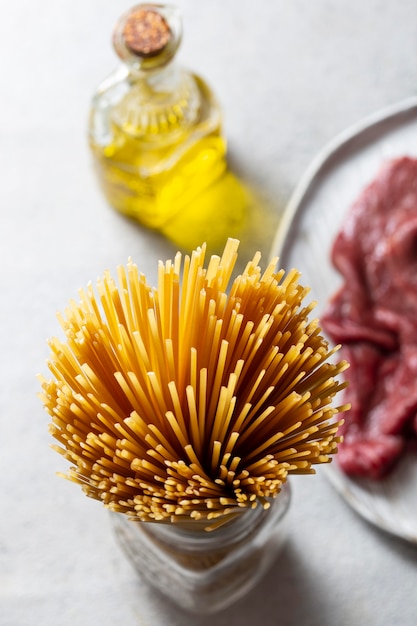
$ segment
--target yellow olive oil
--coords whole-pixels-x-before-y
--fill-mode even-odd
[[[121,19],[115,29],[114,42],[116,51],[124,62],[122,68],[107,79],[99,88],[92,102],[89,132],[90,145],[100,185],[109,204],[122,213],[151,228],[160,230],[185,247],[193,246],[205,240],[215,238],[222,246],[226,236],[236,236],[236,228],[243,221],[247,199],[245,190],[236,177],[228,169],[226,156],[227,150],[221,127],[221,112],[213,92],[200,77],[178,66],[173,60],[180,38],[178,14],[170,7],[144,5],[145,8],[135,8]]]

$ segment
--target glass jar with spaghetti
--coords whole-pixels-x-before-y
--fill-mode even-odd
[[[150,287],[133,261],[118,269],[119,287],[108,271],[97,283],[98,299],[92,286],[80,292],[81,304],[72,303],[60,320],[68,341],[50,340],[51,354],[48,364],[54,378],[41,378],[43,403],[52,417],[51,432],[57,442],[55,448],[72,464],[66,476],[81,486],[87,495],[105,504],[114,514],[116,531],[138,571],[182,606],[198,612],[217,611],[249,591],[267,570],[284,538],[283,528],[289,503],[288,475],[313,473],[313,465],[330,462],[340,440],[335,415],[349,408],[345,405],[332,405],[332,399],[347,384],[336,377],[347,368],[347,362],[332,362],[333,353],[315,320],[307,321],[312,305],[301,305],[307,289],[298,284],[298,272],[275,271],[275,260],[262,272],[256,255],[228,289],[240,242],[230,239],[221,257],[213,256],[205,269],[205,245],[181,262],[181,255],[158,266],[158,289]]]
[[[279,496],[260,506],[244,509],[224,520],[218,518],[212,526],[207,526],[207,520],[184,523],[166,524],[130,521],[125,514],[112,513],[112,520],[117,538],[138,573],[142,578],[183,608],[194,613],[206,614],[218,611],[235,602],[255,586],[273,563],[286,538],[287,518],[291,498],[289,482],[285,482]]]

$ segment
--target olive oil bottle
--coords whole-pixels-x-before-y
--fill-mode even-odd
[[[133,8],[118,21],[114,30],[113,45],[122,62],[121,67],[102,83],[94,96],[90,116],[89,139],[100,184],[107,200],[114,208],[148,227],[164,232],[182,246],[189,247],[214,237],[221,246],[227,236],[235,236],[244,216],[247,199],[246,189],[228,169],[226,155],[226,142],[222,132],[222,114],[214,94],[202,78],[177,64],[174,59],[182,37],[182,18],[174,6],[143,4]]]

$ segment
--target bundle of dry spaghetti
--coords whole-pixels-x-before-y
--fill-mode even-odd
[[[308,290],[300,285],[298,271],[276,272],[274,259],[263,274],[258,264],[261,256],[257,253],[241,275],[232,281],[239,242],[229,238],[222,257],[212,256],[205,268],[205,245],[183,259],[179,252],[173,262],[159,263],[158,288],[151,288],[132,260],[118,270],[118,283],[106,272],[97,284],[97,297],[92,286],[80,292],[80,303],[73,301],[60,319],[67,341],[54,338],[49,342],[52,351],[48,364],[53,380],[41,378],[43,403],[52,417],[51,432],[59,443],[53,447],[72,464],[66,477],[82,485],[86,494],[102,502],[113,511],[124,512],[135,520],[173,522],[218,518],[245,507],[268,506],[270,498],[277,496],[289,473],[313,473],[312,465],[328,462],[337,449],[339,423],[334,416],[348,407],[332,405],[335,395],[345,385],[336,378],[347,366],[346,362],[331,363],[332,354],[316,320],[308,321],[313,305],[302,306]]]

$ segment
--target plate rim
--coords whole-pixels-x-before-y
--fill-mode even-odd
[[[292,233],[297,224],[297,218],[302,212],[304,208],[304,202],[308,194],[313,188],[320,175],[337,155],[371,130],[377,129],[378,125],[413,114],[417,115],[417,95],[383,108],[353,124],[337,135],[320,150],[312,160],[294,190],[283,212],[270,249],[270,259],[285,257],[286,246],[290,244]],[[343,500],[362,518],[374,526],[394,537],[408,542],[417,545],[417,529],[410,532],[406,529],[397,527],[368,507],[360,497],[361,491],[367,491],[360,481],[342,474],[340,470],[331,463],[326,468],[325,475],[327,480]]]
[[[332,158],[340,151],[359,136],[374,128],[380,124],[394,118],[415,111],[417,114],[417,95],[406,99],[378,110],[374,113],[363,118],[358,122],[351,125],[338,134],[321,149],[312,160],[292,192],[281,216],[270,250],[270,258],[281,257],[283,253],[297,214],[301,210],[303,201],[318,176]]]

